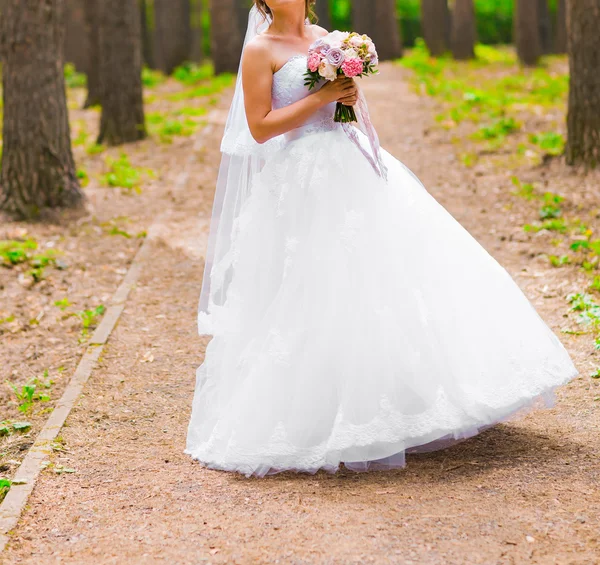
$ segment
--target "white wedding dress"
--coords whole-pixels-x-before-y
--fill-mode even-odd
[[[339,124],[333,122],[334,105],[321,110],[303,127],[287,134],[281,147],[265,161],[235,222],[231,250],[209,273],[215,281],[226,271],[232,272],[225,302],[200,316],[201,332],[214,335],[198,373],[186,452],[207,467],[258,476],[289,470],[313,473],[319,470],[336,471],[342,463],[355,471],[403,466],[405,452],[433,450],[474,435],[540,400],[551,402],[553,390],[577,375],[571,359],[553,332],[548,328],[505,270],[437,203],[404,165],[383,151],[389,179],[384,180]],[[273,108],[286,106],[308,95],[304,82],[306,57],[293,57],[274,77]]]

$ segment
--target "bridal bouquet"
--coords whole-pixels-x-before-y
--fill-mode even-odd
[[[335,31],[320,39],[310,46],[308,56],[308,70],[305,76],[305,85],[311,90],[323,79],[333,81],[341,77],[351,78],[371,75],[378,73],[378,56],[374,42],[367,36],[354,33]],[[357,118],[353,107],[338,103],[334,118],[336,122],[356,122]]]

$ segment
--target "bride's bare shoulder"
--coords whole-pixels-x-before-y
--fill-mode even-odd
[[[272,47],[268,39],[263,36],[258,35],[249,42],[244,49],[243,58],[243,63],[245,66],[249,65],[256,68],[256,66],[265,67],[266,65],[273,66],[272,57]]]
[[[271,47],[269,39],[262,35],[257,35],[247,44],[244,50],[244,56],[248,55],[252,57],[259,57],[263,58],[270,53]]]

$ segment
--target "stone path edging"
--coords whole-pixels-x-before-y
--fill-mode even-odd
[[[165,211],[156,218],[148,231],[148,235],[136,254],[125,278],[111,299],[110,303],[99,325],[92,335],[88,346],[62,396],[13,477],[11,488],[0,505],[0,553],[2,553],[10,540],[10,533],[17,525],[23,510],[42,470],[43,464],[52,454],[52,443],[57,437],[72,409],[82,393],[84,387],[96,366],[106,344],[119,320],[131,291],[135,286],[142,272],[144,263],[156,238],[156,227],[160,226],[169,212]],[[213,130],[213,116],[209,114],[206,126],[198,136],[188,163],[192,163],[195,153],[201,150],[205,140]],[[189,172],[185,169],[179,176],[172,191],[176,194],[183,192],[189,181]]]

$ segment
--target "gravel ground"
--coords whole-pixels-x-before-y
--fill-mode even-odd
[[[94,374],[62,434],[64,451],[53,454],[53,463],[76,469],[74,474],[58,474],[45,469],[3,559],[5,564],[251,564],[264,563],[309,564],[389,563],[413,565],[444,564],[600,563],[600,464],[600,421],[599,384],[587,376],[595,355],[589,336],[561,335],[583,374],[559,392],[557,407],[496,428],[443,452],[409,457],[407,469],[382,473],[303,476],[288,474],[257,480],[202,469],[183,454],[196,368],[207,344],[196,336],[195,321],[211,197],[218,164],[218,142],[222,127],[217,127],[193,165],[193,180],[184,197],[175,198],[154,245],[154,251]],[[432,117],[435,103],[411,93],[405,70],[387,65],[381,77],[367,85],[373,114],[383,145],[415,171],[430,190],[514,276],[546,320],[557,332],[569,321],[564,295],[583,286],[585,278],[575,268],[553,269],[542,257],[546,236],[523,235],[522,227],[528,206],[510,207],[510,171],[462,167],[446,134],[435,129]],[[598,184],[599,176],[582,177],[553,162],[549,167],[520,171],[532,178],[550,178],[562,188],[585,196]],[[490,295],[490,324],[493,320],[494,297]]]

